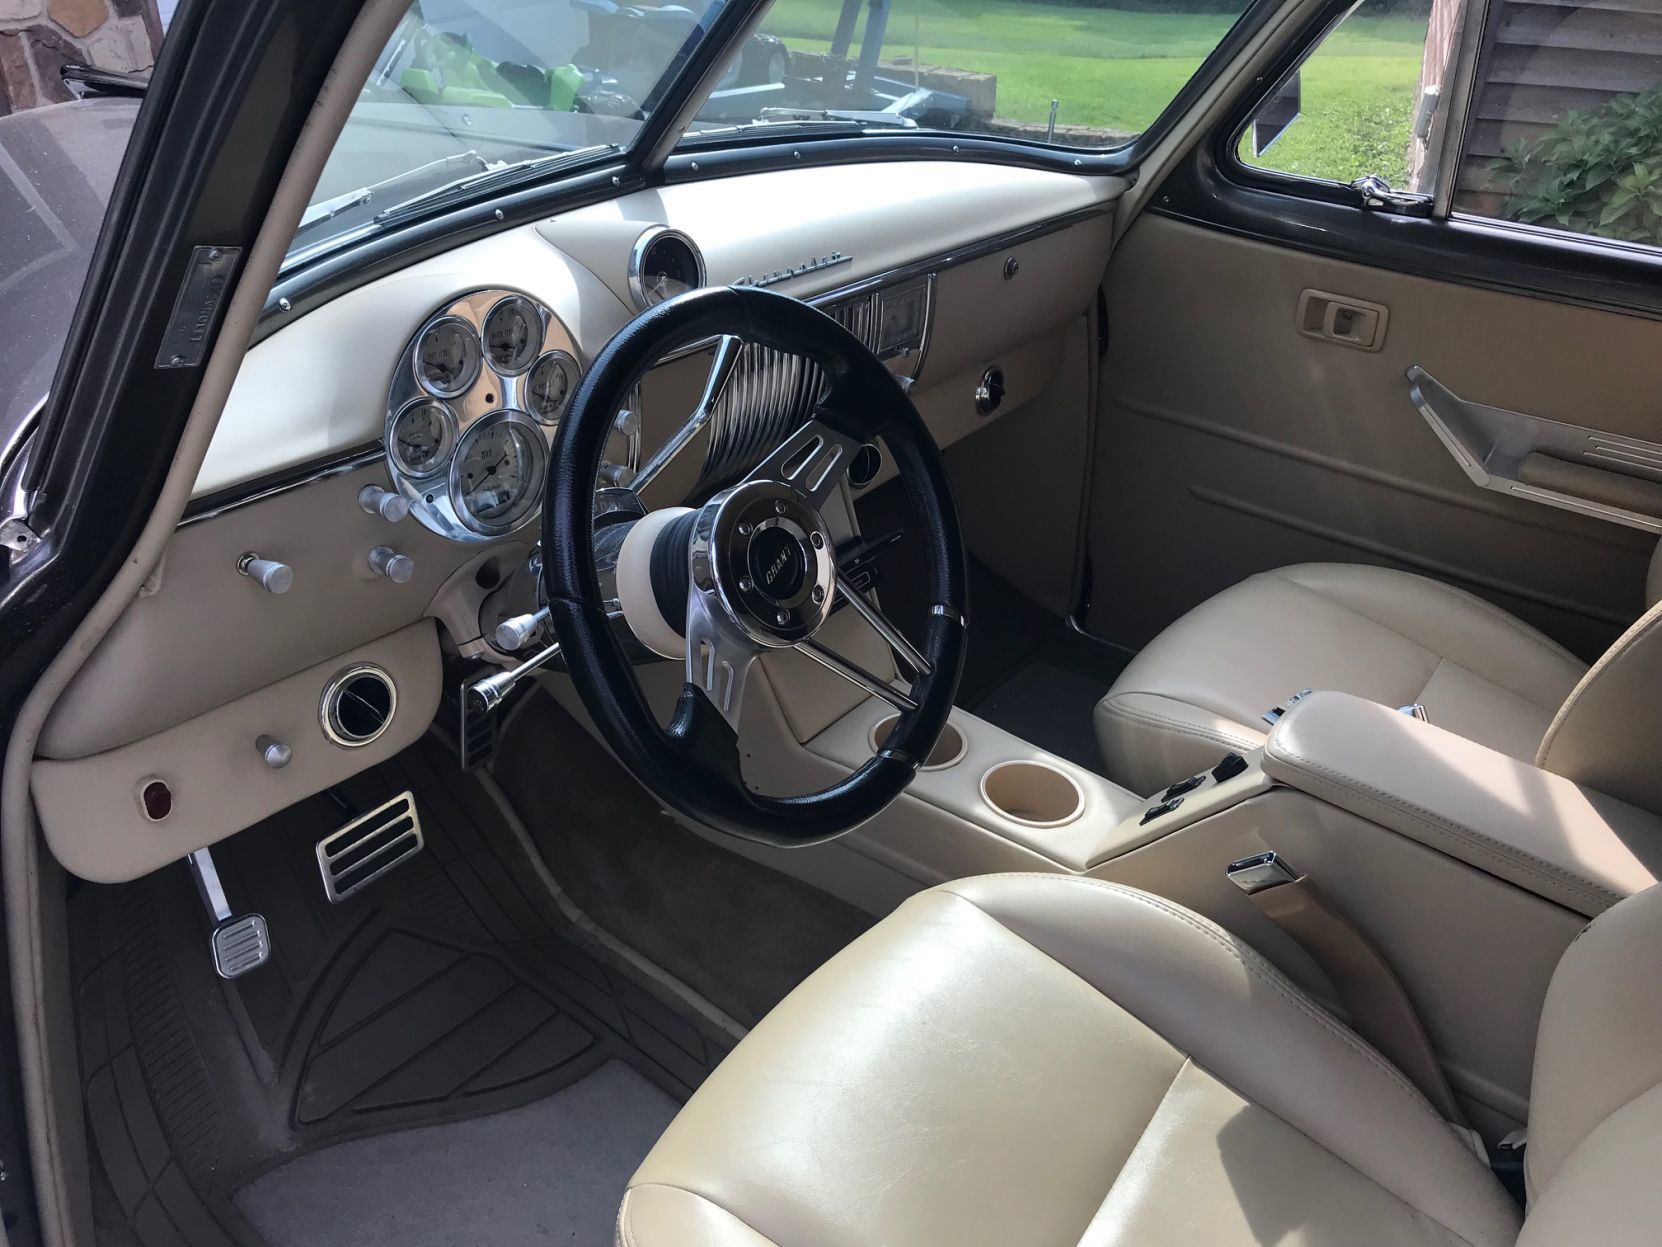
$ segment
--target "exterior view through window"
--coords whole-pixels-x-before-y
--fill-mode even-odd
[[[790,127],[806,138],[857,129],[942,129],[1092,148],[1123,146],[1156,118],[1230,29],[1247,0],[1126,0],[1114,5],[1036,0],[777,0],[757,32],[742,44],[689,127],[689,144],[729,142],[737,129]],[[409,216],[438,210],[456,198],[518,179],[545,180],[630,147],[685,52],[706,36],[721,0],[623,6],[608,0],[415,0],[368,78],[290,249],[295,264]]]
[[[16,429],[50,387],[139,105],[174,5],[171,0],[13,0],[0,8],[0,219],[0,428]]]
[[[1092,148],[1123,146],[1151,124],[1225,35],[1246,6],[1246,0],[1122,0],[1116,3],[991,0],[776,0],[760,30],[783,46],[791,78],[776,100],[759,91],[755,100],[734,102],[732,121],[786,117],[791,109],[856,115]]]
[[[1451,180],[1451,211],[1628,243],[1662,245],[1662,10],[1648,0],[1584,3],[1567,0],[1491,0],[1486,9],[1469,0],[1367,0],[1308,56],[1297,77],[1240,137],[1239,157],[1251,166],[1344,183],[1375,174],[1396,190],[1430,197]],[[1451,99],[1454,66],[1465,38],[1477,42],[1470,102]],[[1442,131],[1458,109],[1466,109],[1459,152],[1440,159]]]

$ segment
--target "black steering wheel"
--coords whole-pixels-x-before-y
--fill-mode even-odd
[[[614,753],[661,801],[693,820],[736,836],[779,844],[815,843],[839,835],[870,819],[899,795],[938,741],[952,707],[962,668],[966,627],[966,576],[960,531],[942,457],[922,419],[887,368],[858,339],[827,315],[793,298],[752,288],[713,288],[683,294],[642,313],[610,340],[581,383],[554,437],[542,523],[543,585],[553,627],[581,699]],[[608,617],[595,557],[597,473],[617,415],[646,371],[669,353],[715,338],[718,360],[743,342],[810,359],[826,382],[813,416],[738,484],[717,494],[700,508],[638,521],[647,552],[623,550],[631,558],[647,558],[652,592],[644,610],[685,640],[687,678],[668,728],[659,726]],[[902,711],[876,755],[843,780],[810,795],[778,797],[753,792],[741,778],[737,731],[746,675],[760,654],[793,647]],[[821,514],[860,445],[879,436],[889,448],[924,540],[929,610],[920,650],[838,575],[834,544]],[[882,634],[914,681],[905,693],[845,660],[814,638],[840,598]],[[639,612],[623,600],[626,622]]]

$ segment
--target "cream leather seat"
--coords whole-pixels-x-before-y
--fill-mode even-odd
[[[1125,669],[1095,710],[1096,733],[1110,779],[1144,795],[1214,764],[1223,753],[1261,745],[1269,729],[1262,715],[1305,687],[1346,692],[1392,706],[1421,702],[1433,723],[1504,753],[1552,769],[1545,743],[1557,717],[1590,674],[1587,665],[1522,621],[1473,595],[1418,575],[1360,564],[1302,564],[1255,575],[1206,601],[1165,629]],[[1662,595],[1662,585],[1652,584],[1651,601]]]
[[[1527,1164],[1532,1200],[1525,1220],[1475,1151],[1392,1066],[1241,943],[1200,917],[1141,891],[1072,876],[1004,875],[960,881],[917,895],[812,976],[740,1044],[685,1107],[634,1176],[620,1210],[616,1240],[627,1247],[1109,1247],[1116,1244],[1440,1245],[1653,1244],[1662,1221],[1662,1188],[1652,1171],[1662,1140],[1662,890],[1615,905],[1570,948],[1551,983],[1539,1035]]]

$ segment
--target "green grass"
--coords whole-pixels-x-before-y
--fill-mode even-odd
[[[1058,122],[1135,133],[1149,126],[1235,20],[1229,15],[1138,11],[1004,0],[893,0],[883,56],[911,55],[916,42],[923,63],[997,74],[997,115],[1018,121],[1045,122],[1052,98],[1060,100]],[[1293,172],[1350,179],[1370,171],[1401,177],[1426,25],[1424,18],[1357,16],[1349,20],[1308,63],[1303,74],[1303,115],[1259,163]],[[841,8],[840,0],[776,0],[762,28],[784,39],[791,50],[825,51]]]

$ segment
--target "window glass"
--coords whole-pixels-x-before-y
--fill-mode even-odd
[[[1474,104],[1452,205],[1458,211],[1635,243],[1662,245],[1662,6],[1640,0],[1527,4],[1494,0],[1474,86]]]
[[[113,186],[173,4],[168,0],[122,0],[114,4],[27,1],[0,4],[0,453],[9,448],[29,413],[47,397]]]
[[[1347,184],[1370,174],[1384,178],[1394,190],[1429,195],[1435,191],[1434,130],[1442,122],[1442,87],[1451,70],[1462,6],[1459,0],[1366,0],[1319,44],[1284,91],[1261,108],[1240,139],[1239,158],[1258,168]]]
[[[1116,3],[1064,0],[775,0],[756,35],[739,51],[720,87],[705,104],[688,142],[715,141],[711,128],[762,123],[823,122],[950,129],[1096,148],[1122,146],[1150,125],[1218,44],[1247,5],[1247,0],[1122,0]]]
[[[682,49],[695,46],[720,8],[720,0],[654,5],[618,5],[609,0],[415,0],[378,59],[331,155],[288,254],[291,264],[412,215],[436,212],[487,177],[497,181],[519,175],[557,176],[567,164],[628,149],[650,114]]]

